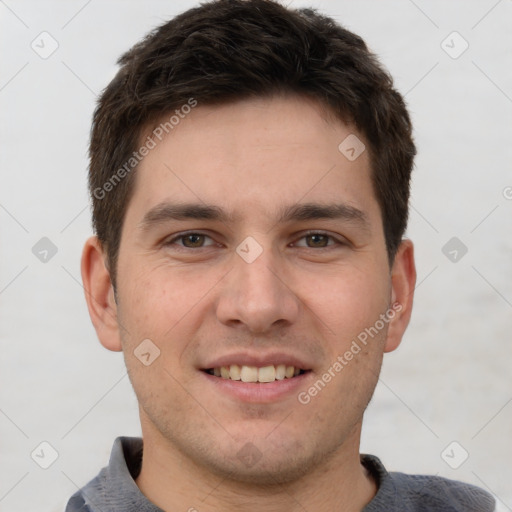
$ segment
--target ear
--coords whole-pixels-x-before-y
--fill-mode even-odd
[[[412,309],[414,292],[416,280],[416,271],[414,259],[414,249],[411,240],[403,240],[399,247],[395,256],[391,272],[391,283],[392,287],[391,306],[391,311],[394,311],[394,316],[389,315],[390,320],[384,352],[390,352],[396,349],[399,345],[410,320]]]
[[[93,236],[86,241],[82,254],[81,271],[87,304],[90,316],[98,337],[104,347],[113,351],[121,351],[122,347],[117,319],[117,308],[109,272],[105,264],[106,256],[97,237]]]

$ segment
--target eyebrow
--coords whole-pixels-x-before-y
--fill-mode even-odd
[[[144,216],[139,225],[142,231],[146,231],[157,225],[173,220],[186,220],[190,219],[218,221],[223,223],[234,222],[238,217],[217,206],[197,203],[180,203],[162,202],[149,210]],[[283,223],[295,221],[303,221],[323,219],[334,219],[355,222],[363,228],[369,228],[369,220],[367,216],[362,210],[347,204],[332,204],[306,203],[283,207],[276,223]]]
[[[141,229],[146,230],[156,225],[164,223],[173,220],[185,220],[189,219],[208,220],[215,220],[225,222],[232,220],[231,216],[226,213],[223,209],[216,206],[203,204],[189,203],[177,203],[163,202],[150,209],[144,216],[140,224]]]
[[[347,204],[328,204],[307,203],[292,205],[283,209],[278,222],[315,220],[320,219],[333,219],[349,221],[355,221],[365,227],[369,227],[369,220],[367,216],[362,210]]]

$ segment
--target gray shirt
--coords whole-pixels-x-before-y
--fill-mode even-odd
[[[388,472],[377,457],[369,455],[361,455],[361,461],[377,482],[378,492],[371,502],[361,512],[494,512],[495,502],[491,495],[477,487],[460,482],[434,476],[411,475],[395,472]],[[115,440],[108,466],[102,469],[98,476],[71,497],[64,512],[164,512],[160,508],[153,504],[141,493],[134,480],[140,474],[143,444],[140,438],[119,437]]]

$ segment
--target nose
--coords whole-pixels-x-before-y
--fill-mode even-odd
[[[249,263],[237,254],[233,254],[234,268],[226,277],[222,284],[216,310],[217,317],[220,322],[231,327],[243,326],[253,334],[263,334],[279,326],[284,326],[292,324],[297,321],[300,313],[300,301],[292,289],[292,283],[287,282],[279,256],[273,253],[271,249],[264,249],[260,256],[255,260]]]

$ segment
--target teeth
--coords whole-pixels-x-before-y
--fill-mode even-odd
[[[276,366],[276,371],[275,378],[278,380],[282,380],[285,378],[286,374],[286,366],[284,365],[280,365]]]
[[[230,374],[228,378],[230,378],[233,380],[241,380],[241,370],[239,366],[237,365],[231,365],[230,368],[229,374],[230,372]]]
[[[268,366],[260,368],[259,367],[258,374],[258,378],[259,382],[271,382],[275,381],[276,371],[275,366],[271,365],[272,366]]]
[[[241,369],[240,374],[242,382],[247,382],[245,383],[253,382],[257,382],[258,380],[258,371],[257,367],[249,366],[242,366]]]
[[[259,382],[264,383],[273,382],[276,380],[283,380],[286,378],[291,378],[300,374],[301,370],[292,366],[287,366],[283,364],[277,365],[269,365],[264,367],[260,367],[240,365],[233,364],[229,366],[224,366],[213,369],[213,375],[226,379],[245,382],[254,383]]]

